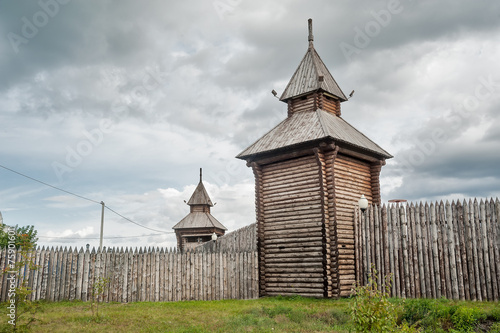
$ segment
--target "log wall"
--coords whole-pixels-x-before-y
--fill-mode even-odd
[[[470,200],[466,201],[426,203],[382,206],[371,206],[364,215],[356,211],[357,269],[357,279],[362,285],[367,283],[371,265],[379,272],[379,286],[383,285],[382,277],[391,273],[393,278],[391,293],[393,297],[422,298],[436,298],[445,297],[449,299],[499,301],[500,294],[500,201],[496,200]]]
[[[306,296],[323,297],[325,292],[324,283],[325,274],[323,262],[325,257],[324,206],[324,196],[319,189],[324,187],[319,176],[322,172],[321,163],[314,154],[289,160],[273,163],[258,167],[254,165],[254,172],[256,176],[256,191],[259,247],[260,255],[260,267],[261,295],[285,295],[300,294]]]
[[[257,235],[256,224],[254,223],[247,226],[226,234],[218,238],[216,242],[211,241],[197,247],[197,249],[202,249],[206,251],[215,251],[238,252],[253,252],[257,251]]]
[[[306,95],[306,96],[296,98],[288,101],[288,116],[296,112],[309,111],[314,111],[318,109],[321,109],[325,111],[330,112],[338,116],[341,116],[341,110],[340,101],[332,97],[326,95],[322,92],[317,92],[315,93]]]
[[[31,300],[78,300],[89,301],[93,284],[100,277],[108,277],[110,281],[104,297],[105,302],[168,301],[197,300],[249,299],[258,297],[258,260],[256,251],[242,252],[225,252],[193,251],[179,252],[153,248],[135,249],[111,249],[101,252],[77,250],[71,248],[38,248],[34,254],[35,262],[39,267],[36,271],[22,270],[15,282],[19,285],[25,277],[33,291]],[[0,302],[8,301],[9,274],[2,274],[0,278]],[[5,270],[8,262],[5,248],[0,253],[0,269]]]
[[[369,202],[373,202],[372,193],[372,176],[371,167],[369,163],[338,153],[334,163],[335,185],[336,226],[338,245],[338,267],[340,296],[348,296],[355,281],[355,243],[354,220],[354,209],[357,205],[361,195],[365,195]]]

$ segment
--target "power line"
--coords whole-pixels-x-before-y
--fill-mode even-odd
[[[83,240],[92,239],[101,239],[98,237],[74,237],[54,236],[38,236],[38,235],[35,237],[40,238],[46,238],[65,239]],[[144,237],[155,236],[161,236],[161,234],[151,234],[147,235],[129,236],[118,236],[108,237],[104,237],[104,239],[111,239],[130,238]]]
[[[0,167],[19,175],[44,185],[71,195],[97,204],[102,205],[115,214],[128,221],[138,226],[152,231],[169,234],[175,232],[168,231],[164,231],[151,228],[148,227],[134,221],[120,214],[114,210],[100,202],[66,190],[60,188],[39,180],[7,167],[0,164]]]
[[[101,203],[99,202],[74,193],[57,187],[34,178],[9,168],[2,165],[0,165],[0,167],[12,172],[29,179],[47,186],[55,189],[69,194],[80,198],[86,200],[99,204]]]
[[[164,233],[175,233],[171,231],[163,231],[147,227],[136,222],[135,222],[128,218],[120,214],[109,207],[107,206],[104,207],[106,208],[117,215],[130,222],[146,229],[148,229],[152,231]]]

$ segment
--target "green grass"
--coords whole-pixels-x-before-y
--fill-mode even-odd
[[[99,306],[100,319],[96,320],[92,315],[89,303],[79,302],[42,302],[40,311],[36,314],[37,320],[32,327],[32,332],[218,332],[350,332],[353,328],[349,313],[350,299],[331,300],[327,299],[314,299],[299,297],[271,297],[254,300],[195,301],[163,303],[148,302],[123,304],[119,303],[106,303]],[[459,302],[444,300],[410,300],[390,299],[399,309],[399,322],[416,323],[421,330],[444,332],[452,330],[454,322],[464,326],[469,323],[468,319],[480,318],[477,323],[478,327],[499,332],[500,312],[499,302]],[[8,327],[4,310],[0,310],[1,317],[0,332]],[[5,310],[5,302],[0,307]]]

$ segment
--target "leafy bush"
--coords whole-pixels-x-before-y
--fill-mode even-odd
[[[353,291],[353,300],[350,308],[352,320],[354,325],[354,329],[358,332],[395,332],[397,315],[396,306],[388,300],[391,281],[389,276],[385,278],[385,287],[382,291],[377,282],[378,278],[378,273],[372,266],[372,271],[367,285],[363,286],[358,285]]]
[[[454,328],[460,332],[473,332],[477,324],[480,320],[486,319],[486,314],[476,308],[460,307],[455,312],[451,317],[451,320],[453,324]]]
[[[434,307],[433,303],[434,301],[430,299],[408,299],[404,301],[403,308],[403,313],[401,319],[411,324],[417,323],[428,316],[430,312],[432,312]]]
[[[491,310],[487,315],[487,319],[497,322],[500,322],[500,306],[498,306]]]
[[[500,333],[500,322],[497,322],[493,324],[490,328],[489,332],[492,333]]]

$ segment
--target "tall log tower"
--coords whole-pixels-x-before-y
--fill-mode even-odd
[[[313,45],[312,20],[309,19],[309,48],[280,98],[288,107],[288,117],[236,157],[246,161],[253,171],[256,185],[256,205],[259,259],[260,295],[297,295],[320,297],[333,297],[348,296],[355,279],[354,210],[361,195],[365,195],[369,202],[378,204],[381,200],[379,178],[381,168],[391,155],[341,118],[341,103],[348,100],[319,56]]]

